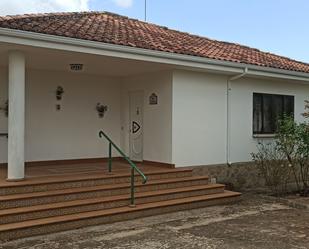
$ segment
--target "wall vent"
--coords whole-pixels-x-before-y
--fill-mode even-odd
[[[83,69],[83,64],[70,64],[70,70],[76,72],[84,70]]]

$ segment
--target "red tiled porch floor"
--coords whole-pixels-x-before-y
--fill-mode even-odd
[[[28,183],[42,182],[47,182],[55,180],[64,180],[70,178],[89,178],[101,176],[108,175],[108,162],[97,162],[95,163],[57,163],[49,165],[33,165],[25,167],[25,180],[17,182],[10,182],[6,181],[7,175],[7,166],[0,166],[0,186],[21,185]],[[130,173],[130,164],[116,160],[112,164],[112,175],[126,174]],[[156,166],[139,163],[136,163],[137,167],[145,173],[154,171],[171,170],[167,168],[162,166]]]

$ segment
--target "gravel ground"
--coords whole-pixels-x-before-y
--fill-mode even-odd
[[[101,248],[130,249],[161,249],[170,248],[175,249],[184,248],[188,249],[195,248],[212,248],[228,249],[253,248],[274,249],[309,248],[309,209],[294,207],[281,199],[251,194],[244,194],[242,200],[235,204],[211,207],[139,219],[92,227],[66,232],[18,240],[0,245],[0,249],[21,249],[25,248],[40,249],[97,249]]]

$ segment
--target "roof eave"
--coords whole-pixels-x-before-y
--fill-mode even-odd
[[[79,39],[53,35],[17,30],[4,28],[0,28],[0,42],[8,43],[17,45],[21,45],[53,49],[76,52],[109,56],[123,58],[175,65],[197,69],[212,70],[225,73],[236,74],[241,73],[246,67],[248,70],[248,75],[284,79],[288,79],[309,82],[309,73],[300,72],[274,68],[242,63],[211,59],[202,57],[179,54],[126,46],[105,43]]]

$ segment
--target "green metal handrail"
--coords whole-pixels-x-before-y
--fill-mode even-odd
[[[100,138],[104,137],[109,143],[109,150],[108,169],[109,173],[113,172],[112,171],[112,147],[114,147],[123,158],[130,164],[131,168],[131,195],[130,206],[134,207],[135,205],[135,171],[137,171],[142,178],[143,179],[142,183],[144,184],[147,182],[147,178],[144,174],[129,158],[103,131],[101,131],[99,132],[99,136]]]

